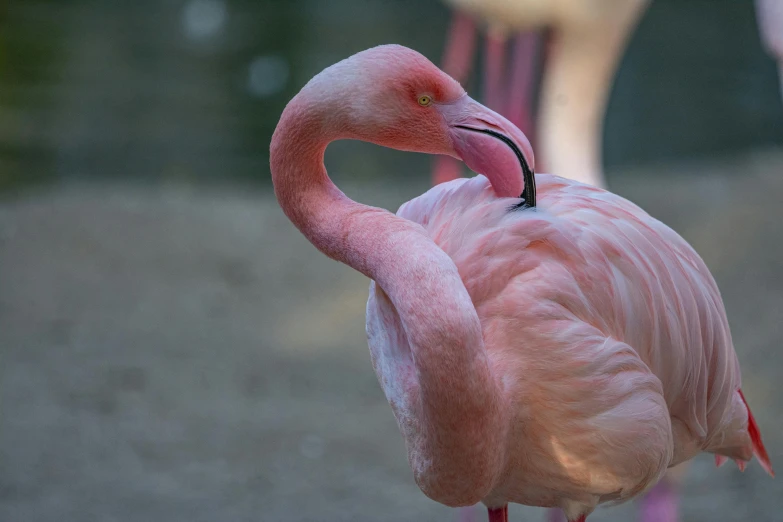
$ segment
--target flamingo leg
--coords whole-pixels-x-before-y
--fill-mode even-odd
[[[459,82],[464,85],[469,77],[472,66],[476,40],[476,28],[475,23],[469,15],[456,10],[453,17],[442,61],[442,70]]]
[[[489,522],[508,522],[508,506],[507,504],[502,507],[498,508],[488,508]]]
[[[566,517],[562,510],[558,508],[547,508],[546,519],[547,522],[568,522]]]
[[[685,478],[689,465],[687,461],[672,468],[668,469],[666,475],[660,480],[658,484],[648,491],[639,501],[639,512],[640,522],[678,522],[678,491]]]
[[[502,113],[503,109],[503,102],[506,94],[503,89],[503,81],[506,64],[506,37],[502,29],[491,27],[487,35],[485,45],[484,81],[483,90],[485,104],[491,109]]]
[[[450,156],[441,155],[434,158],[433,177],[432,182],[433,186],[460,178],[462,174],[462,163],[458,160]]]
[[[646,493],[640,502],[639,513],[641,522],[676,522],[678,519],[678,501],[675,487],[664,478],[659,483]]]
[[[470,74],[474,57],[476,41],[476,28],[475,23],[467,13],[456,11],[453,17],[452,23],[444,52],[442,69],[464,86]],[[460,178],[462,166],[459,161],[448,156],[439,156],[434,159],[433,176],[433,185]]]
[[[462,507],[458,509],[459,513],[459,522],[477,522],[476,515],[476,505],[468,507]]]
[[[507,94],[507,107],[504,115],[515,125],[523,131],[535,149],[535,93],[540,75],[540,66],[537,59],[539,54],[541,37],[539,32],[528,32],[517,35],[514,40],[511,70],[511,77]]]

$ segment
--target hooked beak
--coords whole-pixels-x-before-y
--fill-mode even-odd
[[[532,148],[526,136],[515,126],[505,118],[465,95],[455,102],[438,106],[449,128],[449,134],[456,157],[462,160],[470,169],[487,177],[496,193],[500,197],[522,197],[524,206],[534,207],[536,203],[534,172],[534,158]]]

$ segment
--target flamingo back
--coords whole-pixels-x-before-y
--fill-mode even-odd
[[[505,398],[510,427],[505,469],[492,496],[498,500],[545,506],[560,506],[577,513],[590,512],[597,502],[627,499],[656,483],[666,468],[706,451],[747,462],[755,451],[749,432],[749,410],[740,394],[740,371],[720,293],[703,260],[682,237],[636,205],[605,190],[552,175],[537,174],[538,205],[535,209],[513,210],[515,199],[497,198],[483,175],[441,184],[401,206],[397,215],[422,225],[436,244],[453,259],[478,314],[493,371]],[[400,422],[415,395],[413,367],[402,330],[370,337],[374,366]],[[380,289],[373,287],[368,305],[368,327],[381,316],[394,316]]]

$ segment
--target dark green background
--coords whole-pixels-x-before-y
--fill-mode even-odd
[[[227,23],[221,35],[203,46],[186,40],[181,21],[184,0],[90,1],[8,0],[0,6],[0,189],[27,182],[88,177],[152,180],[208,180],[247,179],[268,183],[267,144],[282,108],[299,87],[322,68],[350,54],[376,44],[393,42],[410,46],[439,62],[450,14],[440,2],[409,0],[229,0]],[[730,154],[752,148],[783,144],[783,115],[774,61],[764,53],[759,42],[752,2],[731,0],[654,0],[632,40],[618,76],[609,107],[605,135],[605,160],[609,168],[683,158]],[[428,166],[427,159],[357,144],[336,144],[327,157],[334,172],[376,176],[395,168],[397,173],[419,173]],[[249,64],[256,55],[283,55],[292,70],[285,89],[271,98],[253,98],[245,88]]]

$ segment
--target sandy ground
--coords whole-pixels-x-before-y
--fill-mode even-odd
[[[37,191],[0,202],[0,522],[74,521],[456,521],[456,513],[425,498],[414,485],[394,419],[372,373],[363,332],[367,279],[317,253],[287,222],[270,194],[240,189],[143,188],[124,185],[75,185]],[[774,462],[783,467],[783,401],[776,383],[783,369],[780,338],[783,331],[783,154],[772,152],[707,164],[677,165],[611,178],[614,188],[681,232],[707,260],[723,292],[745,378],[744,388],[762,428]],[[682,508],[684,521],[781,521],[783,482],[768,479],[755,463],[743,474],[730,465],[717,470],[706,455],[688,473]],[[427,188],[424,181],[412,186],[368,185],[349,187],[349,195],[390,209]],[[591,521],[632,521],[633,504],[598,510]],[[511,520],[541,520],[541,510],[513,506]]]

